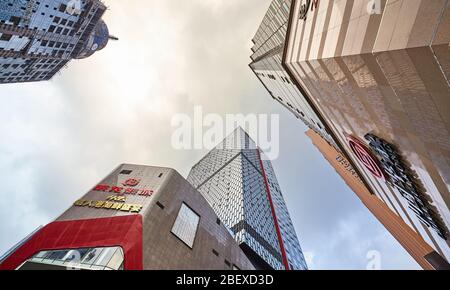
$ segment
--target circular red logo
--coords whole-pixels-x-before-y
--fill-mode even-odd
[[[385,179],[383,172],[379,165],[379,161],[378,160],[363,143],[356,138],[352,136],[347,136],[348,144],[353,152],[357,158],[372,175],[379,179]]]
[[[140,183],[140,179],[129,179],[122,183],[125,186],[134,187],[138,185]]]

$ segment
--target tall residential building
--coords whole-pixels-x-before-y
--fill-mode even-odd
[[[370,192],[380,200],[443,258],[450,260],[450,73],[450,6],[448,0],[384,0],[380,1],[362,0],[323,1],[293,0],[288,26],[282,63],[289,75],[322,121],[345,157],[359,174]]]
[[[292,222],[270,161],[265,159],[263,154],[246,132],[239,127],[193,167],[188,177],[188,181],[204,196],[224,224],[229,228],[231,233],[257,269],[272,269],[281,270],[285,269],[298,270],[306,270],[307,266]]]
[[[326,130],[325,127],[315,113],[283,67],[282,62],[283,55],[291,5],[291,0],[273,0],[266,14],[253,39],[252,55],[250,67],[272,97],[274,99],[295,115],[295,117],[301,120],[305,125],[319,134],[329,142],[335,145],[333,140]]]
[[[39,229],[21,242],[5,255],[0,262],[0,270],[59,270],[70,269],[93,270],[229,270],[237,269],[248,270],[255,269],[252,264],[201,194],[173,169],[125,164],[120,166],[53,222]]]
[[[108,28],[101,18],[107,8],[101,1],[97,0],[1,0],[0,5],[0,83],[6,83],[27,82],[49,80],[65,66],[70,60],[86,58],[106,46],[110,38]]]

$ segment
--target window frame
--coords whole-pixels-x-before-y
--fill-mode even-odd
[[[193,250],[195,246],[200,225],[201,219],[201,215],[197,212],[185,202],[182,202],[179,208],[175,219],[173,223],[170,231],[173,236],[174,236],[185,245],[190,249]],[[197,216],[198,216],[198,222],[195,230],[194,237],[193,242],[192,240],[192,245],[190,245],[176,234],[174,231],[174,227],[177,221],[183,207],[183,205]]]

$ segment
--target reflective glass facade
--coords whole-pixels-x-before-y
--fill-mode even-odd
[[[43,0],[39,1],[31,0],[1,0],[0,5],[0,83],[7,83],[49,80],[72,59],[88,57],[96,51],[105,47],[109,38],[109,33],[105,23],[100,19],[106,10],[106,6],[100,0],[73,1],[67,0]]]
[[[241,246],[264,261],[264,265],[274,269],[307,269],[303,254],[272,167],[269,161],[265,161],[256,145],[246,132],[239,128],[235,131],[193,167],[187,180],[199,190],[213,208],[220,219],[230,230],[235,238]]]
[[[380,1],[379,11],[372,13],[366,9],[372,1],[368,0],[317,1],[317,7],[310,6],[304,19],[305,7],[313,1],[293,0],[291,21],[286,38],[285,67],[304,92],[338,144],[346,158],[364,181],[369,191],[381,201],[419,235],[444,259],[450,260],[450,86],[449,78],[450,66],[450,8],[448,0],[392,0]]]

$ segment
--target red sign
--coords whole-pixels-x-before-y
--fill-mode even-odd
[[[356,138],[352,136],[347,136],[348,144],[352,151],[356,156],[357,158],[372,175],[379,179],[386,180],[383,172],[376,157],[374,157],[369,148]]]
[[[125,195],[123,194],[130,195],[136,195],[145,196],[149,197],[153,195],[154,191],[149,189],[143,189],[127,188],[102,184],[98,184],[93,190],[93,191],[97,191],[111,193],[118,195]]]
[[[140,179],[136,179],[132,178],[133,179],[129,179],[122,183],[124,186],[133,187],[137,186],[140,182],[141,181]]]

